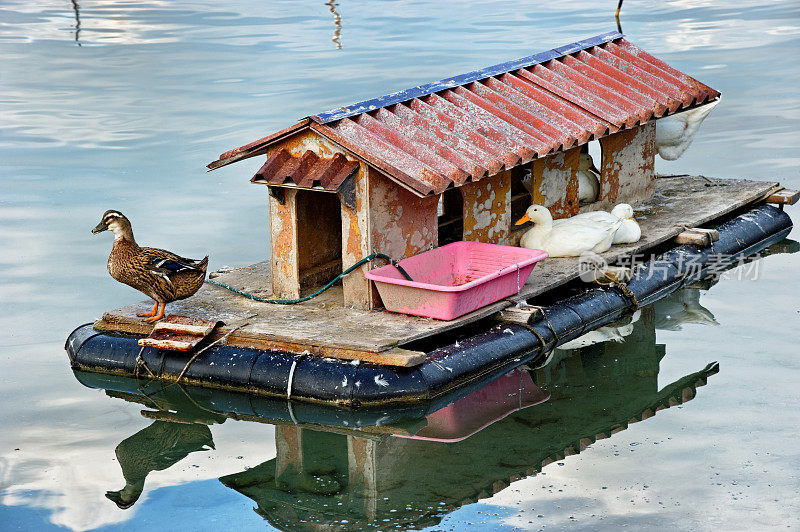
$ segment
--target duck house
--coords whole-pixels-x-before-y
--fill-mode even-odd
[[[136,315],[147,308],[141,303],[106,312],[98,322],[77,328],[67,342],[71,364],[78,369],[135,376],[144,374],[167,381],[246,390],[258,394],[360,407],[434,399],[477,380],[495,378],[623,315],[783,239],[793,226],[787,214],[771,205],[796,202],[799,195],[773,182],[654,174],[654,156],[674,158],[687,147],[701,119],[719,101],[720,93],[645,52],[614,31],[548,51],[306,117],[292,126],[225,153],[208,166],[211,170],[255,156],[264,162],[250,181],[267,189],[271,252],[263,263],[209,274],[214,280],[188,299],[170,304],[171,312],[214,328],[198,342],[195,355],[174,353],[138,341],[154,331]],[[579,261],[574,258],[547,258],[526,281],[517,278],[515,294],[446,321],[381,311],[384,303],[366,273],[377,265],[366,262],[377,252],[401,261],[458,240],[515,246],[524,230],[513,224],[533,203],[548,207],[556,219],[587,211],[608,209],[620,202],[632,204],[642,239],[614,245],[600,257],[631,274],[627,285],[601,286],[583,284]],[[681,119],[691,116],[690,135],[662,150],[659,125],[674,121],[668,131],[681,133]],[[270,302],[303,298],[351,268],[341,282],[313,299],[288,305]],[[595,188],[588,196],[582,183],[594,171]],[[699,229],[687,237],[686,227]]]
[[[720,93],[636,47],[617,33],[608,33],[545,52],[310,116],[285,129],[225,153],[208,167],[214,169],[249,157],[265,157],[265,162],[250,181],[268,187],[273,298],[298,298],[373,252],[380,252],[400,260],[455,240],[514,245],[520,240],[512,225],[532,203],[546,205],[557,219],[579,213],[578,180],[580,153],[590,141],[599,140],[602,151],[597,199],[583,210],[609,209],[621,201],[635,205],[654,197],[655,120],[716,101]],[[364,276],[369,264],[344,279],[344,304],[369,310],[382,306],[374,288]]]

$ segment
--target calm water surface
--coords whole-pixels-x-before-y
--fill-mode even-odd
[[[0,309],[0,427],[0,529],[212,529],[317,528],[331,522],[341,529],[429,527],[433,530],[596,529],[667,527],[688,530],[796,528],[800,523],[800,452],[797,445],[800,397],[798,255],[776,254],[758,262],[758,280],[725,279],[709,290],[684,292],[643,314],[626,341],[590,347],[534,372],[508,376],[525,382],[527,406],[458,443],[303,430],[302,454],[286,442],[297,436],[295,427],[233,419],[202,392],[160,395],[154,405],[82,385],[69,368],[62,343],[74,326],[96,318],[106,309],[141,300],[141,295],[109,278],[104,267],[111,239],[88,234],[104,210],[114,207],[130,215],[140,241],[193,256],[211,255],[211,268],[263,261],[268,249],[265,193],[248,182],[259,162],[254,159],[207,174],[203,166],[223,151],[285,126],[305,115],[613,30],[615,2],[338,2],[334,12],[324,2],[7,0],[0,5]],[[622,27],[633,42],[723,92],[723,98],[682,160],[658,163],[660,171],[776,180],[800,188],[799,13],[796,2],[626,1]],[[672,403],[671,407],[562,459],[564,448],[581,449],[580,440],[626,427],[627,421]],[[381,473],[373,485],[348,469],[348,444],[354,457],[369,458]],[[139,499],[123,510],[105,496],[126,486],[128,499]],[[473,424],[499,416],[474,410]],[[446,426],[456,406],[433,419]],[[412,433],[417,426],[407,420],[394,431]],[[540,473],[509,483],[553,459]]]

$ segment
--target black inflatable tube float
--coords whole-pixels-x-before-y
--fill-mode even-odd
[[[540,361],[552,348],[618,319],[635,306],[649,304],[723,266],[723,260],[729,263],[757,252],[786,237],[793,224],[786,213],[769,205],[760,205],[717,226],[721,238],[707,249],[689,244],[675,247],[636,267],[626,294],[615,288],[593,288],[550,305],[544,311],[545,317],[527,327],[510,323],[490,326],[474,335],[433,350],[425,362],[413,368],[389,367],[274,351],[219,345],[204,351],[189,367],[182,382],[193,385],[353,407],[418,402],[433,404],[446,400],[450,402],[517,366]],[[67,340],[66,348],[72,367],[79,370],[135,377],[151,376],[169,382],[175,381],[191,355],[138,347],[138,335],[95,331],[90,323],[73,330]]]

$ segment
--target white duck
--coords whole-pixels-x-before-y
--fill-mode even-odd
[[[670,161],[678,159],[690,145],[702,122],[720,100],[718,99],[713,102],[682,112],[661,118],[656,121],[656,147],[661,158]]]
[[[582,222],[570,223],[571,219],[559,220],[558,226],[554,225],[552,216],[547,208],[539,205],[531,205],[521,219],[517,221],[515,225],[520,225],[528,221],[534,222],[534,226],[523,235],[520,242],[521,247],[544,250],[552,257],[576,257],[585,252],[592,251],[596,253],[603,253],[611,247],[614,235],[622,222],[619,218],[612,222],[598,222],[590,225]]]
[[[641,237],[641,229],[639,225],[633,218],[633,209],[630,204],[622,203],[615,206],[610,213],[605,211],[593,211],[579,214],[569,218],[556,220],[552,223],[556,226],[566,221],[572,223],[582,223],[588,225],[594,226],[599,223],[612,223],[618,220],[622,220],[622,222],[614,235],[613,244],[630,243],[636,243]]]
[[[593,162],[592,158],[588,152],[582,152],[579,159],[578,182],[578,197],[579,205],[584,205],[595,202],[599,193],[599,173]]]

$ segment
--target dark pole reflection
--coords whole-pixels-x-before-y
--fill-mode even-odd
[[[81,29],[81,24],[79,6],[77,0],[71,0],[72,5],[75,16],[75,22],[76,20],[75,29],[75,41],[78,46],[82,46],[79,40],[80,33]]]
[[[336,9],[338,3],[334,0],[330,0],[324,4],[329,6],[329,11],[333,14],[334,18],[335,29],[331,40],[335,43],[337,49],[342,49],[341,39],[342,21],[341,16]]]

